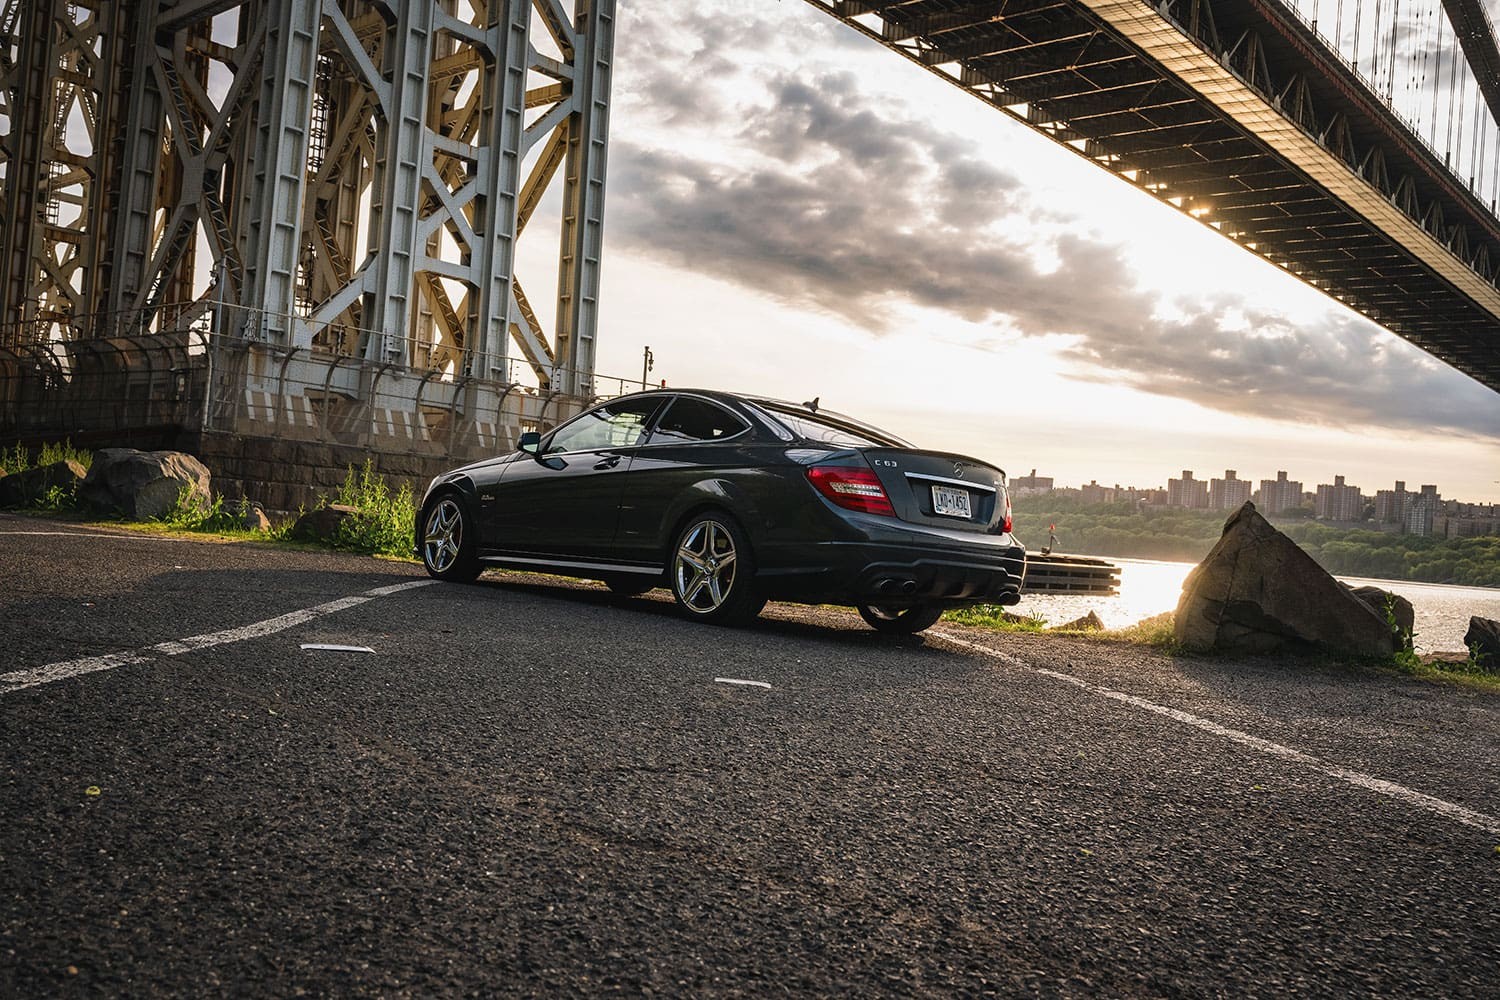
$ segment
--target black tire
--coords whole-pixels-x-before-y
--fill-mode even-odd
[[[857,609],[862,618],[877,631],[888,634],[915,634],[928,628],[939,620],[944,610],[938,605],[920,604],[904,609],[885,608],[878,605],[860,605]]]
[[[677,603],[685,615],[693,620],[722,625],[740,625],[754,619],[767,602],[755,582],[753,556],[743,529],[729,515],[714,511],[705,511],[691,517],[677,534],[669,559],[671,588]]]
[[[660,586],[660,580],[655,577],[631,574],[620,574],[603,577],[602,581],[613,594],[624,597],[634,597],[645,593]]]
[[[477,557],[474,523],[456,494],[447,493],[434,498],[424,509],[419,523],[422,527],[420,542],[423,563],[429,575],[445,581],[467,583],[477,579],[483,568]]]

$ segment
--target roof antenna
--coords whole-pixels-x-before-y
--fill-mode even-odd
[[[804,401],[802,405],[815,414],[818,410],[820,397],[815,397],[809,401]]]

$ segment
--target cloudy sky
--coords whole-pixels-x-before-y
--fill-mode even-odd
[[[798,0],[623,0],[618,24],[598,371],[638,379],[643,345],[656,352],[655,379],[807,399],[862,417],[923,445],[975,454],[1021,475],[1034,468],[1064,484],[1161,485],[1187,467],[1205,479],[1233,467],[1243,479],[1273,478],[1281,468],[1310,487],[1340,474],[1370,493],[1394,482],[1437,483],[1445,496],[1500,503],[1500,395],[1490,391]]]

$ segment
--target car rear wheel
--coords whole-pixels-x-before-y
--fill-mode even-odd
[[[715,512],[694,516],[679,533],[673,550],[671,580],[673,593],[679,606],[692,618],[710,623],[730,625],[745,623],[757,616],[767,600],[756,589],[751,551],[742,529],[729,517]]]
[[[870,625],[878,631],[889,634],[913,634],[923,631],[937,622],[942,614],[942,607],[935,605],[922,604],[906,608],[890,608],[877,605],[859,605],[858,610],[860,615]]]
[[[422,554],[424,565],[429,575],[449,582],[473,582],[484,569],[478,560],[472,522],[455,496],[450,494],[439,497],[427,508],[421,521],[423,525]]]

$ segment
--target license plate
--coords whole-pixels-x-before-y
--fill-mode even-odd
[[[940,485],[932,485],[934,513],[940,515],[972,519],[969,491]]]

